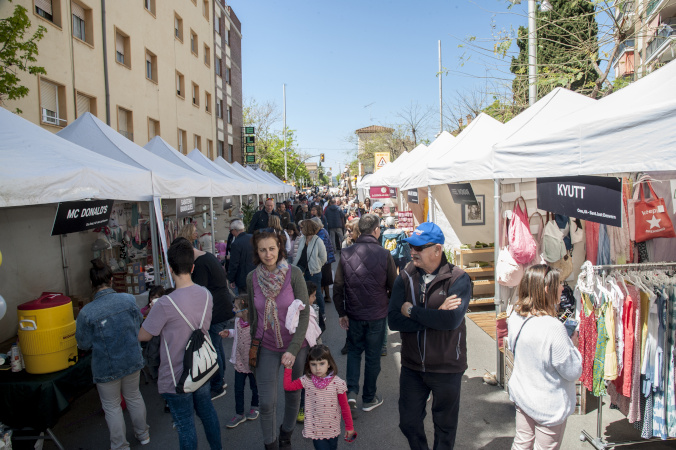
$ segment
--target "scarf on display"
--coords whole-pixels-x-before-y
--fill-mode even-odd
[[[317,389],[325,389],[330,383],[334,377],[333,372],[332,372],[327,375],[328,376],[323,377],[319,377],[313,374],[311,378],[312,381],[314,385]]]
[[[271,271],[267,270],[263,264],[259,264],[256,269],[258,285],[266,299],[264,316],[263,331],[267,330],[269,326],[274,330],[275,334],[277,348],[283,347],[279,317],[276,303],[276,299],[280,292],[286,278],[287,273],[289,269],[289,263],[283,258],[277,266],[275,270]]]

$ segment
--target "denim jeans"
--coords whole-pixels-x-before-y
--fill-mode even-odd
[[[218,367],[217,372],[210,378],[210,387],[212,392],[220,392],[223,388],[224,384],[225,364],[226,360],[221,337],[218,333],[228,328],[228,321],[217,323],[212,323],[208,331],[212,342],[216,350]]]
[[[344,234],[342,228],[330,228],[329,230],[331,242],[336,250],[336,253],[340,252],[342,243],[344,239]]]
[[[402,366],[400,376],[400,387],[399,410],[400,421],[399,427],[407,439],[412,450],[429,450],[423,422],[426,415],[426,405],[430,392],[432,392],[432,412],[434,428],[434,450],[453,450],[457,431],[461,384],[463,373],[439,373],[421,372]]]
[[[194,393],[175,394],[165,393],[161,394],[168,404],[179,436],[179,445],[180,450],[198,450],[198,445],[194,414],[196,412],[202,423],[211,450],[222,450],[220,427],[218,417],[211,400],[210,389],[210,385],[206,383]]]
[[[244,392],[246,379],[249,378],[249,385],[252,392],[251,404],[251,408],[258,407],[259,403],[258,390],[254,375],[251,373],[242,373],[235,370],[235,392],[236,414],[241,415],[244,413]]]
[[[335,436],[337,437],[326,439],[313,439],[314,450],[336,450],[339,436]]]
[[[321,270],[318,274],[310,275],[309,269],[305,269],[304,278],[306,281],[310,281],[314,283],[317,287],[316,296],[316,302],[319,307],[320,316],[324,317],[325,313],[325,308],[324,295],[322,289],[321,283],[322,279],[322,275]]]
[[[381,369],[380,357],[385,331],[385,318],[369,321],[360,321],[349,318],[348,341],[347,369],[346,373],[348,393],[358,394],[362,353],[365,353],[364,380],[362,398],[364,403],[373,401],[376,391],[376,382]]]

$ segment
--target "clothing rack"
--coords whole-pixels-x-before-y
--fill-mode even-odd
[[[630,441],[611,443],[606,442],[602,436],[602,421],[603,399],[601,395],[599,402],[597,412],[597,424],[596,437],[592,437],[585,429],[580,436],[580,441],[588,441],[592,446],[598,450],[605,450],[611,448],[632,445],[666,441],[660,438],[643,439],[635,441]],[[639,263],[621,264],[601,265],[591,266],[595,272],[601,272],[604,274],[612,270],[636,270],[643,271],[664,268],[676,267],[676,262],[661,262],[657,263]],[[668,383],[668,370],[670,358],[664,358],[662,372],[663,370],[663,380]],[[668,342],[669,323],[669,309],[667,306],[665,319],[666,323],[665,331],[664,342]],[[667,416],[667,403],[665,399],[665,418]],[[669,438],[668,440],[676,440],[676,438]],[[665,390],[665,397],[666,399],[666,388]]]

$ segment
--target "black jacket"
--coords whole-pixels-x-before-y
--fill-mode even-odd
[[[269,216],[280,216],[274,209],[270,215],[264,210],[257,211],[252,218],[247,231],[249,234],[253,234],[256,231],[268,227]]]
[[[345,219],[345,216],[341,209],[336,205],[330,205],[326,208],[325,215],[328,225],[328,229],[337,228],[343,228]]]
[[[240,292],[246,292],[246,278],[249,272],[255,269],[252,259],[253,257],[252,234],[242,233],[234,239],[231,246],[230,259],[228,271],[228,280],[235,283]]]
[[[396,279],[392,292],[388,314],[388,325],[391,330],[400,332],[402,342],[401,355],[401,364],[410,369],[423,372],[446,373],[461,373],[467,369],[465,316],[472,293],[471,279],[463,270],[447,262],[444,255],[436,277],[427,285],[425,299],[421,294],[422,286],[421,282],[424,271],[415,267],[413,262],[409,263]],[[462,303],[456,310],[438,310],[448,296],[454,295],[461,297]],[[414,305],[409,319],[401,313],[401,306],[408,301]]]

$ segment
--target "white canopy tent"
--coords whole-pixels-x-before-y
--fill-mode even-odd
[[[402,190],[423,187],[427,187],[429,184],[427,179],[428,175],[428,164],[435,160],[452,146],[456,138],[446,131],[443,131],[427,149],[418,150],[413,153],[411,159],[411,164],[408,164],[407,175],[404,174],[399,186]]]
[[[132,166],[152,171],[153,195],[163,198],[212,197],[211,180],[192,171],[183,169],[155,155],[126,138],[90,113],[85,113],[80,117],[61,131],[57,135],[86,148],[107,157]]]
[[[673,152],[676,147],[676,100],[671,96],[676,78],[676,60],[622,89],[556,121],[546,123],[526,134],[515,135],[495,146],[495,178],[576,175],[646,171],[676,170],[676,159]]]
[[[190,159],[208,169],[227,176],[243,180],[248,186],[247,194],[265,194],[266,190],[264,185],[257,180],[247,174],[243,174],[236,170],[226,161],[220,156],[216,158],[216,160],[212,161],[207,158],[199,150],[195,149],[188,156]]]
[[[248,170],[237,162],[232,162],[231,167],[239,173],[257,182],[263,186],[265,190],[264,194],[270,194],[278,192],[278,188],[269,181],[261,178],[251,170]]]
[[[271,190],[267,193],[276,194],[281,193],[285,191],[285,186],[280,186],[279,184],[272,181],[260,173],[255,171],[255,170],[248,166],[242,166],[238,163],[234,161],[233,166],[237,167],[238,166],[245,172],[250,174],[254,177],[258,179],[262,182],[267,182],[271,186]]]
[[[387,182],[392,179],[398,182],[401,171],[399,169],[404,161],[409,157],[410,153],[408,152],[404,152],[395,159],[395,160],[387,164],[382,168],[378,170],[370,180],[370,186],[392,186],[394,185]],[[398,176],[394,177],[393,178],[393,174]]]
[[[212,185],[212,197],[247,194],[250,193],[250,189],[246,182],[240,177],[231,177],[223,173],[218,173],[207,168],[193,161],[173,148],[159,136],[156,136],[143,147],[150,152],[184,169],[192,171],[211,179]]]
[[[144,200],[151,200],[153,192],[150,172],[145,169],[128,165],[97,154],[55,135],[0,107],[0,207],[4,207],[47,204],[91,198],[99,199]]]
[[[261,175],[266,179],[267,179],[274,184],[278,184],[281,189],[283,189],[282,193],[288,193],[294,191],[293,186],[287,184],[282,181],[273,174],[271,172],[265,171],[259,168],[254,170],[257,173]]]

